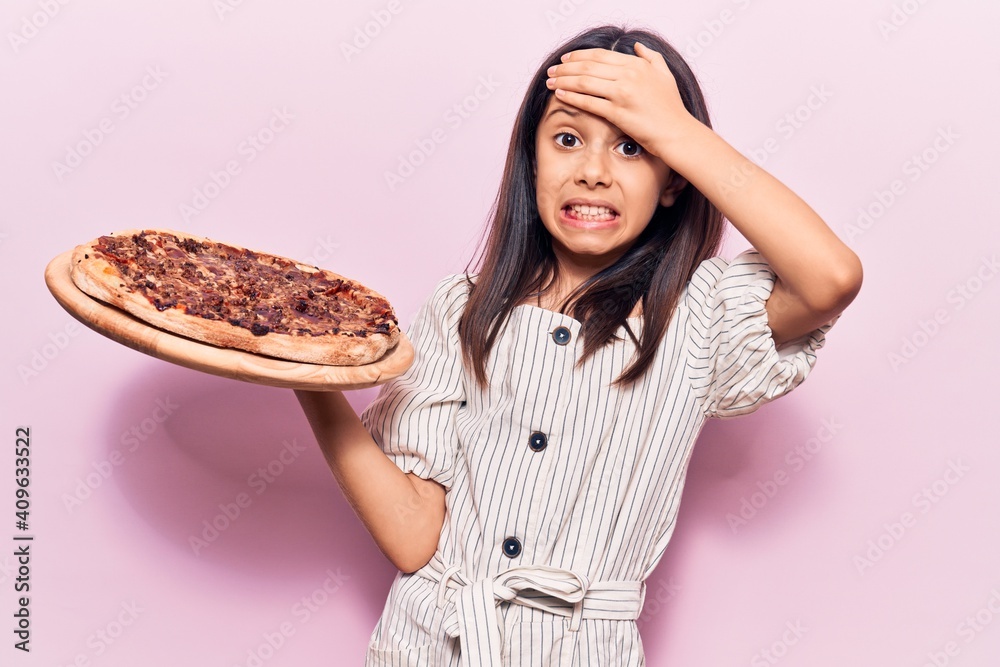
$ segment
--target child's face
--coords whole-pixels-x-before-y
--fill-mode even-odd
[[[659,158],[647,152],[605,119],[564,103],[551,96],[536,135],[536,201],[542,222],[552,236],[553,248],[561,267],[579,276],[590,275],[614,263],[634,242],[648,224],[658,204],[671,205],[683,181]],[[589,203],[592,208],[576,206]]]

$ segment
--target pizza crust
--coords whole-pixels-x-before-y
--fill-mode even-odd
[[[96,249],[99,238],[74,248],[71,261],[71,279],[80,290],[91,296],[125,311],[143,321],[166,331],[219,347],[232,348],[292,361],[341,366],[355,366],[376,362],[397,344],[400,334],[397,322],[393,319],[388,334],[368,332],[365,338],[348,333],[299,334],[271,331],[261,337],[223,320],[214,320],[187,314],[181,304],[160,311],[139,291],[130,290],[115,266]],[[179,238],[211,243],[215,241],[184,233],[161,229],[120,231],[107,236],[128,237],[141,232],[174,235]],[[365,294],[384,299],[380,294],[338,274],[291,261],[301,270],[311,273],[319,271],[332,279],[341,279],[355,286]],[[276,256],[268,253],[251,251],[260,256]],[[234,249],[246,250],[238,245],[225,243]]]

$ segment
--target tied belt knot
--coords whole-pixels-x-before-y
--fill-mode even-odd
[[[501,602],[515,603],[565,617],[569,631],[578,632],[583,619],[635,620],[639,617],[645,597],[645,583],[640,581],[614,581],[592,582],[585,575],[569,570],[541,565],[516,566],[491,577],[471,581],[458,565],[445,566],[437,553],[431,561],[414,574],[437,583],[437,606],[446,610],[443,628],[450,637],[459,637],[463,667],[501,667],[502,638],[501,633],[502,621],[497,608]],[[574,642],[563,642],[564,660],[570,660]]]

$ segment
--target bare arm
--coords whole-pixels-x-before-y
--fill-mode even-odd
[[[673,167],[712,201],[772,267],[778,278],[767,304],[768,320],[777,346],[811,331],[828,321],[847,307],[859,292],[862,280],[862,267],[859,259],[806,203],[778,180],[739,153],[710,129],[694,120],[685,126],[687,131],[677,133],[667,148],[656,147],[666,153]]]
[[[382,452],[341,392],[314,392],[296,390],[296,394],[327,462],[345,497],[372,536],[382,553],[400,570],[407,573],[415,571],[425,565],[436,551],[445,516],[445,488],[436,482],[405,473]]]
[[[861,261],[802,199],[764,170],[747,159],[685,109],[676,80],[661,54],[637,42],[634,56],[601,49],[584,49],[564,54],[562,64],[550,67],[548,87],[564,102],[609,120],[705,195],[763,256],[778,278],[767,304],[769,323],[776,346],[810,332],[844,310],[858,294],[862,281]]]

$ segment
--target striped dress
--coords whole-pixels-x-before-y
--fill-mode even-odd
[[[383,451],[403,470],[445,486],[447,513],[435,556],[421,571],[396,576],[366,653],[366,667],[637,666],[646,664],[636,621],[642,607],[646,580],[657,566],[673,533],[684,480],[695,440],[707,418],[727,418],[750,413],[800,384],[812,369],[827,332],[840,316],[776,351],[764,308],[776,276],[760,254],[751,248],[730,261],[717,257],[703,261],[688,282],[650,369],[641,379],[623,389],[610,386],[629,362],[635,348],[622,326],[617,340],[577,367],[583,347],[580,323],[572,317],[530,305],[516,306],[488,359],[489,389],[481,390],[462,365],[457,326],[469,293],[463,274],[442,280],[407,331],[417,356],[407,373],[386,384],[361,418]],[[638,335],[642,318],[631,318],[628,323]]]

